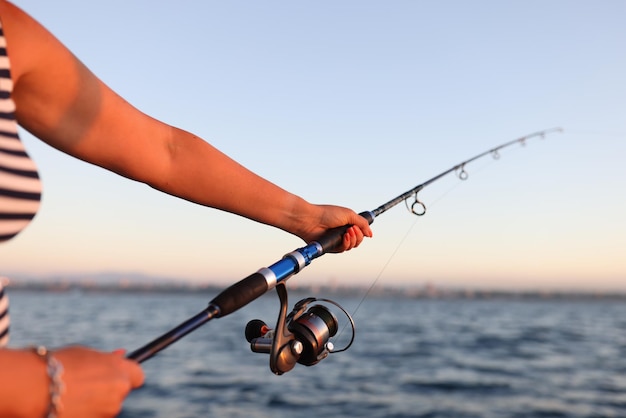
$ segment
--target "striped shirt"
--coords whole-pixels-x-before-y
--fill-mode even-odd
[[[18,234],[34,217],[40,205],[41,193],[41,185],[35,164],[29,157],[23,145],[18,136],[17,123],[15,116],[15,104],[11,97],[13,83],[10,74],[10,64],[1,23],[0,24],[0,242],[8,240]]]
[[[9,312],[9,302],[8,297],[5,292],[3,285],[4,278],[0,276],[0,348],[4,347],[8,344],[9,338],[10,319]]]

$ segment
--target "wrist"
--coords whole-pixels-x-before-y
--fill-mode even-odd
[[[281,221],[283,224],[280,228],[307,241],[310,228],[312,224],[317,224],[319,217],[319,207],[310,203],[302,198],[294,196],[288,207],[287,213],[282,217]]]
[[[32,351],[42,360],[46,368],[47,388],[47,399],[45,411],[43,417],[46,418],[57,418],[62,409],[61,396],[65,389],[62,377],[64,369],[61,363],[54,357],[52,352],[43,346],[33,347]]]

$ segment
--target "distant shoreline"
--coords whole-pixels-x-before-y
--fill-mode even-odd
[[[368,288],[355,286],[330,286],[326,285],[306,286],[288,286],[290,292],[335,296],[352,297],[363,297],[366,293],[368,298],[434,299],[509,299],[528,300],[532,299],[549,300],[575,300],[579,299],[626,300],[626,292],[596,291],[533,290],[467,289],[436,287],[432,285],[409,287],[392,286]],[[210,295],[216,295],[227,287],[213,284],[201,284],[182,282],[146,282],[134,283],[130,282],[100,283],[89,281],[30,281],[12,280],[7,287],[8,291],[60,293],[70,292],[91,293],[136,293],[157,294],[161,293],[174,294],[196,294],[200,292]]]

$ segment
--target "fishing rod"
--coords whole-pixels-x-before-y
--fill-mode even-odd
[[[270,354],[270,370],[279,375],[291,370],[297,362],[308,366],[316,364],[330,354],[345,351],[353,343],[355,330],[354,322],[348,312],[335,302],[327,299],[306,298],[298,302],[291,313],[287,314],[288,301],[286,287],[286,281],[316,259],[339,246],[343,236],[349,225],[328,230],[321,238],[291,252],[270,266],[262,268],[224,290],[211,300],[205,309],[149,343],[131,353],[126,357],[141,362],[145,361],[210,320],[228,315],[248,304],[275,287],[281,304],[275,329],[271,329],[259,319],[248,322],[245,332],[246,338],[250,343],[252,351]],[[418,193],[426,187],[452,172],[456,172],[459,179],[466,180],[468,176],[465,165],[490,154],[495,159],[499,159],[501,150],[518,143],[524,146],[528,139],[535,137],[543,138],[548,134],[555,132],[562,132],[562,128],[553,128],[533,133],[499,145],[462,162],[403,193],[373,210],[360,213],[371,225],[374,219],[401,202],[405,202],[408,209],[418,217],[426,213],[426,205],[418,199]],[[337,318],[324,304],[331,304],[341,309],[348,319],[352,328],[352,336],[349,343],[341,349],[335,350],[333,344],[329,340],[337,333]],[[409,208],[408,201],[411,198],[415,199]],[[319,302],[308,309],[309,304],[314,302]]]

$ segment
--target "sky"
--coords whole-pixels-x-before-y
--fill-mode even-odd
[[[376,218],[373,237],[351,252],[324,255],[289,281],[303,284],[435,286],[496,289],[626,291],[626,48],[626,1],[303,1],[142,1],[14,0],[17,4],[45,25],[108,85],[143,112],[198,135],[257,173],[311,202],[344,205],[359,212],[373,209],[460,162],[500,144],[547,128],[562,127],[564,131],[504,149],[497,161],[488,156],[468,165],[466,182],[451,174],[427,187],[419,196],[429,210],[418,219],[401,204]],[[38,165],[44,186],[43,204],[36,218],[23,233],[0,248],[1,275],[42,277],[109,272],[137,273],[204,283],[229,284],[275,262],[304,243],[296,237],[240,217],[182,201],[60,153],[22,130],[21,137]]]

